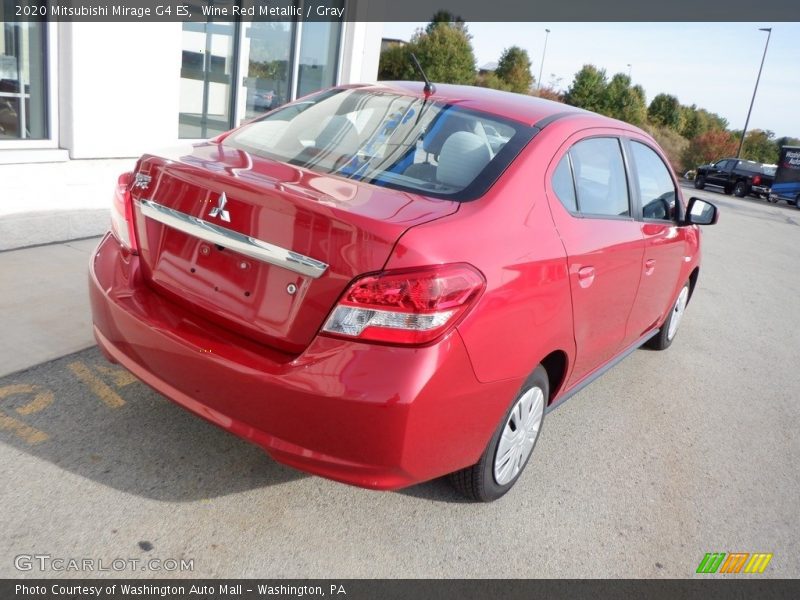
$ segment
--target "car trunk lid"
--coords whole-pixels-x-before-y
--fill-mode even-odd
[[[256,156],[242,150],[206,142],[176,160],[146,154],[138,163],[133,193],[137,237],[144,279],[153,289],[206,318],[249,337],[289,353],[299,353],[309,344],[347,284],[357,276],[382,269],[397,239],[411,227],[454,213],[458,208],[458,202],[434,199],[318,173]]]

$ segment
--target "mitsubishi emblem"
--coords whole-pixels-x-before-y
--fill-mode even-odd
[[[223,221],[230,222],[230,214],[225,208],[227,202],[227,198],[224,192],[219,196],[216,206],[212,208],[208,214],[208,216],[213,217],[219,217]]]

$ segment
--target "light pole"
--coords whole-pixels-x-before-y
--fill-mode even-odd
[[[541,89],[541,83],[544,63],[547,45],[548,38],[550,31],[549,29],[545,29],[546,34],[541,62],[539,76],[537,83],[537,89]]]
[[[628,70],[629,68],[629,72],[628,74],[630,80],[632,76],[632,64],[627,64]]]
[[[756,81],[754,90],[747,116],[737,154],[737,158],[740,158],[748,125],[757,91],[766,55],[771,35],[771,28],[760,28],[759,31],[764,31],[768,32],[768,35]]]

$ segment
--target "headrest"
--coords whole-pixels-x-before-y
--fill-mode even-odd
[[[460,131],[452,134],[443,144],[439,157],[436,177],[438,181],[444,184],[462,189],[471,183],[480,172],[484,169],[491,159],[491,152],[483,139],[476,134],[464,131]]]

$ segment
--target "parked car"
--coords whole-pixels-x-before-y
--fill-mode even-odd
[[[278,106],[281,102],[274,90],[267,90],[250,87],[247,90],[247,104],[248,108],[256,113],[266,112]]]
[[[734,194],[738,197],[744,197],[750,194],[767,197],[773,178],[761,163],[735,158],[725,158],[714,163],[697,167],[694,183],[696,189],[704,189],[706,185],[712,185],[722,187],[725,194]]]
[[[396,489],[448,474],[461,492],[482,502],[499,498],[517,482],[537,442],[546,411],[560,405],[644,343],[659,351],[671,346],[700,275],[700,225],[715,223],[718,209],[697,197],[686,203],[664,153],[650,135],[626,123],[542,99],[481,88],[443,85],[431,93],[414,81],[334,88],[306,98],[300,111],[289,105],[206,143],[177,160],[144,154],[132,172],[121,175],[114,197],[111,232],[102,240],[91,261],[90,293],[96,339],[105,354],[181,406],[264,449],[281,463],[346,483],[377,489]]]
[[[779,161],[769,196],[769,201],[776,202],[783,200],[800,208],[800,147],[785,146],[781,149]]]

